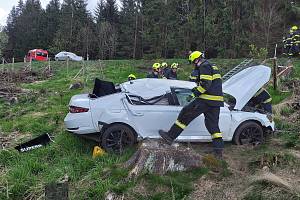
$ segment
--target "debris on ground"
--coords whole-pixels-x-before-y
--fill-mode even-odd
[[[280,177],[270,172],[263,172],[253,177],[252,178],[251,184],[256,183],[266,183],[280,187],[285,189],[292,193],[298,193],[300,194],[299,188],[296,187],[291,184],[287,181]]]
[[[285,91],[292,91],[292,96],[288,98],[282,102],[278,104],[273,106],[273,108],[275,116],[278,115],[278,117],[287,121],[288,122],[294,123],[300,120],[300,80],[296,79],[288,81],[287,81],[282,84],[282,89]]]
[[[105,200],[123,200],[124,199],[124,195],[118,195],[112,192],[109,191],[105,193]]]
[[[76,89],[80,89],[84,88],[84,84],[80,81],[78,82],[72,83],[69,88],[71,90]]]
[[[26,152],[35,149],[45,146],[51,142],[52,140],[49,134],[43,134],[31,140],[17,146],[14,148],[20,152]]]

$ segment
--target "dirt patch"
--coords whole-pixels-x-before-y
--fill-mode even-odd
[[[241,199],[242,193],[247,187],[249,181],[248,177],[249,173],[247,162],[244,162],[249,159],[243,156],[243,152],[253,149],[253,147],[229,145],[225,147],[224,157],[228,165],[229,175],[224,176],[219,173],[212,173],[206,176],[202,177],[193,184],[195,189],[188,198],[189,200],[198,199],[208,200],[213,199],[234,199]],[[197,148],[198,151],[203,152],[210,151],[210,144],[204,144],[206,145],[199,144]]]
[[[300,194],[300,173],[299,164],[300,152],[295,150],[290,151],[284,148],[283,141],[274,138],[267,144],[272,147],[272,151],[261,152],[260,147],[258,146],[239,146],[227,144],[225,147],[224,158],[227,163],[230,174],[225,176],[220,173],[211,173],[198,179],[198,180],[194,182],[194,191],[189,195],[188,199],[192,200],[197,199],[207,200],[216,199],[242,199],[246,197],[250,199],[276,199],[276,194],[282,199],[297,199]],[[209,143],[207,144],[198,144],[192,146],[199,152],[204,153],[211,148]]]
[[[15,146],[20,142],[30,138],[31,135],[29,134],[23,134],[19,132],[13,132],[8,134],[4,134],[0,132],[0,150],[2,149],[6,149],[11,148]]]
[[[48,70],[44,70],[40,72],[32,71],[32,70],[25,67],[18,70],[6,69],[4,69],[0,71],[0,98],[4,98],[6,100],[12,101],[16,101],[16,99],[12,99],[13,97],[17,97],[22,94],[28,93],[28,91],[26,90],[21,89],[18,85],[21,83],[31,83],[37,81],[38,81],[49,78],[52,76],[52,72]]]

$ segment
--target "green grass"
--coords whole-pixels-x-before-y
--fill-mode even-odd
[[[13,132],[35,136],[45,133],[49,133],[55,137],[55,142],[43,148],[20,154],[14,150],[0,150],[0,170],[5,169],[9,170],[0,176],[0,199],[6,199],[6,193],[8,189],[10,199],[22,199],[30,195],[38,198],[43,192],[43,185],[58,180],[67,174],[70,177],[71,189],[70,195],[72,199],[95,199],[103,197],[106,191],[111,190],[118,193],[122,193],[134,186],[134,182],[122,182],[122,180],[128,173],[113,166],[127,159],[132,154],[132,150],[121,156],[109,155],[96,159],[92,159],[92,150],[96,143],[84,140],[76,137],[64,131],[63,126],[63,120],[68,111],[68,104],[71,97],[76,94],[91,91],[93,84],[94,78],[98,77],[118,83],[126,81],[128,74],[133,73],[140,77],[146,77],[148,67],[150,69],[153,61],[119,61],[106,61],[102,63],[93,61],[85,62],[85,74],[81,74],[75,81],[73,78],[82,67],[82,63],[70,63],[68,69],[65,62],[52,62],[51,66],[54,73],[53,77],[38,83],[20,84],[21,87],[31,90],[30,94],[24,96],[19,99],[19,103],[9,106],[3,101],[0,102],[0,130],[6,134]],[[70,84],[77,81],[85,82],[86,87],[82,89],[70,91],[68,88]],[[32,66],[33,70],[40,72],[47,64],[39,62],[34,62]],[[23,67],[24,63],[15,63],[14,70]]]
[[[0,100],[0,132],[7,134],[14,132],[36,136],[45,133],[49,133],[55,137],[55,142],[43,148],[24,153],[19,153],[12,149],[0,151],[0,199],[6,199],[7,185],[10,199],[22,199],[29,195],[38,198],[43,192],[43,185],[58,180],[67,174],[70,178],[70,199],[102,199],[108,190],[121,194],[127,192],[140,182],[135,181],[123,182],[128,172],[117,167],[117,164],[128,159],[134,151],[130,150],[121,156],[112,155],[110,154],[100,158],[92,159],[92,150],[96,143],[76,137],[64,131],[63,120],[68,111],[68,104],[71,97],[75,94],[92,91],[94,78],[98,77],[118,83],[126,81],[129,74],[133,73],[139,78],[146,77],[147,71],[151,70],[152,63],[163,60],[115,60],[113,61],[89,61],[84,63],[85,71],[76,80],[72,79],[82,67],[82,63],[70,63],[67,69],[67,62],[52,62],[51,66],[54,74],[51,78],[38,83],[20,84],[20,87],[32,90],[29,94],[20,98],[19,103],[9,106],[4,102]],[[207,169],[201,169],[192,172],[174,173],[160,177],[146,174],[142,179],[146,180],[150,192],[152,186],[158,185],[167,188],[167,192],[157,192],[147,196],[136,195],[136,199],[172,199],[174,195],[178,199],[185,197],[193,190],[192,182],[207,172]],[[218,65],[223,75],[243,59],[213,59],[212,62]],[[171,59],[168,63],[176,62],[180,63],[179,79],[187,80],[192,68],[185,59]],[[77,81],[85,82],[85,88],[71,91],[68,89],[70,84]],[[275,103],[281,101],[289,95],[272,92]],[[34,62],[32,66],[35,71],[42,71],[47,63]],[[16,69],[23,67],[24,63],[16,63],[14,67]]]
[[[291,92],[283,92],[276,90],[272,89],[274,88],[269,88],[268,91],[272,98],[272,104],[275,105],[281,102],[288,97],[291,96]]]
[[[166,199],[166,200],[171,199],[169,200],[176,199],[182,199],[186,198],[191,191],[193,191],[193,182],[203,175],[207,174],[209,170],[206,168],[200,168],[187,172],[176,172],[170,173],[164,176],[160,176],[149,174],[144,175],[144,176],[140,178],[143,179],[147,181],[147,182],[146,186],[149,191],[153,191],[152,194],[145,196],[139,194],[135,194],[138,198],[139,199],[149,199],[153,200]],[[163,188],[164,188],[165,192],[154,192],[158,187]]]

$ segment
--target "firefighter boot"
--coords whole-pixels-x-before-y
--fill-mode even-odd
[[[221,160],[223,159],[223,155],[224,143],[222,138],[216,138],[215,140],[214,138],[212,142],[213,146],[213,151],[214,155],[217,159]]]
[[[179,136],[183,129],[182,129],[175,124],[174,124],[168,132],[161,130],[159,130],[159,134],[167,144],[171,145],[175,139]]]
[[[161,130],[159,130],[159,134],[164,141],[165,142],[170,145],[173,143],[173,139],[169,136],[168,132]]]

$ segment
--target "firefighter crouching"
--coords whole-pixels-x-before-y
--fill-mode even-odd
[[[256,96],[252,97],[250,101],[249,101],[251,106],[256,107],[265,111],[271,114],[272,112],[272,107],[271,103],[272,99],[271,95],[268,93],[266,89],[262,88],[254,95]]]
[[[198,70],[197,85],[196,87],[192,89],[192,94],[186,99],[193,102],[190,103],[182,109],[176,121],[168,132],[159,129],[159,134],[168,144],[172,144],[172,143],[193,120],[203,113],[205,118],[205,125],[212,137],[212,142],[213,146],[214,154],[217,158],[222,158],[224,146],[224,143],[222,138],[222,134],[219,128],[219,121],[220,107],[224,106],[222,87],[222,83],[221,76],[217,67],[215,67],[202,57],[202,53],[198,51],[195,51],[190,54],[189,58],[190,62],[195,65],[195,70]]]

